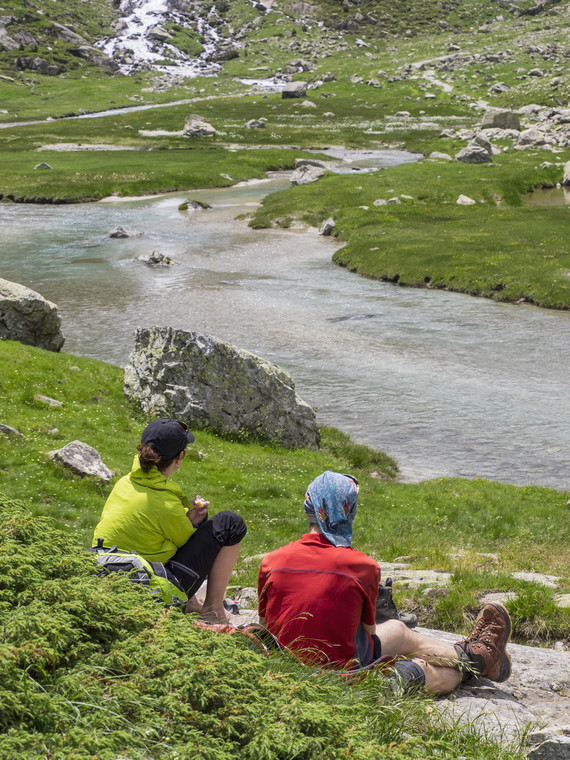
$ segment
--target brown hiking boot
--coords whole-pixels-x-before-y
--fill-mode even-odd
[[[512,627],[510,618],[506,609],[500,604],[492,603],[486,605],[479,614],[471,634],[463,641],[455,645],[459,655],[459,668],[485,677],[496,682],[506,681],[511,675],[511,663],[510,658],[506,651],[506,646],[509,641]]]

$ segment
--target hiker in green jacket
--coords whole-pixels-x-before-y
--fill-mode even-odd
[[[163,563],[169,580],[189,596],[186,612],[200,612],[205,621],[216,623],[229,621],[223,604],[228,583],[238,556],[241,542],[247,529],[242,518],[233,512],[223,511],[208,519],[208,503],[198,495],[190,502],[180,487],[168,478],[181,468],[187,444],[196,440],[185,423],[169,418],[160,418],[152,422],[144,429],[131,472],[116,483],[104,506],[100,521],[94,531],[93,546],[99,543],[108,548],[115,546],[120,550],[137,552],[148,561]],[[206,597],[202,607],[195,597],[195,593],[207,577]]]

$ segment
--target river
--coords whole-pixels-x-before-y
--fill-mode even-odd
[[[354,275],[330,262],[337,243],[310,230],[252,230],[234,217],[251,211],[267,193],[288,185],[287,176],[277,177],[224,190],[196,191],[135,200],[64,206],[0,204],[1,276],[32,288],[59,305],[68,352],[124,365],[133,346],[133,332],[138,325],[165,324],[215,335],[278,363],[293,375],[299,395],[318,409],[318,423],[337,426],[357,440],[385,450],[399,462],[404,480],[413,481],[442,476],[479,477],[522,485],[533,484],[569,489],[568,456],[570,413],[568,386],[570,313],[543,310],[527,305],[511,305],[440,291],[403,288]],[[135,258],[157,250],[179,261],[178,266],[163,270],[151,269]],[[107,232],[117,225],[129,225],[145,232],[141,238],[110,239]],[[180,212],[177,206],[189,197],[212,203],[212,210]]]

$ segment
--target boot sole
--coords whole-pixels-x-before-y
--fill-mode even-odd
[[[498,676],[489,680],[492,680],[499,683],[508,680],[511,674],[511,659],[506,651],[506,647],[510,639],[512,630],[512,623],[508,611],[502,605],[495,603],[490,603],[490,606],[494,607],[502,616],[506,624],[505,631],[501,645],[502,650]]]

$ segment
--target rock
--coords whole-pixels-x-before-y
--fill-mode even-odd
[[[18,284],[0,278],[0,340],[11,340],[53,351],[60,351],[64,342],[64,338],[61,332],[61,322],[57,306],[44,298],[38,293]]]
[[[456,202],[457,205],[472,205],[476,204],[476,201],[467,196],[460,194]]]
[[[153,251],[149,256],[138,256],[136,260],[140,261],[153,268],[166,268],[175,266],[179,264],[179,262],[166,255],[163,254],[157,251]]]
[[[336,226],[336,224],[333,218],[331,216],[323,222],[320,228],[319,234],[323,236],[330,236],[334,230]]]
[[[207,210],[212,208],[211,204],[197,200],[189,200],[182,203],[178,206],[178,210]]]
[[[318,180],[326,171],[324,167],[310,164],[302,164],[291,174],[291,184],[292,186],[307,184]]]
[[[478,145],[486,150],[490,154],[492,154],[493,147],[490,141],[481,135],[477,133],[471,141],[471,145],[472,144]]]
[[[566,186],[570,186],[570,161],[568,161],[564,166],[564,170],[563,174],[562,185]]]
[[[139,328],[135,335],[135,346],[125,370],[124,390],[128,399],[136,403],[146,415],[178,417],[197,427],[206,427],[220,434],[246,433],[262,440],[273,440],[287,447],[318,447],[319,434],[313,409],[296,395],[292,377],[279,367],[244,350],[210,336],[166,327],[154,326],[150,328]]]
[[[401,199],[396,196],[393,197],[388,199],[387,203],[392,204],[401,204]]]
[[[474,143],[470,143],[464,148],[456,154],[455,159],[460,162],[475,164],[490,162],[492,161],[491,153],[483,147]]]
[[[452,161],[452,157],[449,154],[436,151],[431,152],[428,157],[431,159],[436,159]]]
[[[32,70],[48,76],[56,76],[65,70],[63,67],[50,63],[50,61],[44,58],[38,56],[33,58],[23,57],[18,58],[16,62],[17,68],[21,70]]]
[[[75,440],[61,449],[49,452],[49,457],[81,477],[85,477],[90,476],[99,478],[107,482],[113,477],[114,473],[103,463],[97,450],[85,443]]]
[[[542,131],[535,127],[524,130],[520,134],[518,144],[522,146],[544,145],[547,141],[547,137]]]
[[[20,43],[10,36],[3,27],[0,27],[0,50],[3,50],[7,52],[11,52],[20,49]]]
[[[109,237],[118,239],[134,237],[139,237],[143,236],[143,233],[134,228],[127,226],[117,226],[108,233]]]
[[[384,199],[375,199],[373,203],[374,206],[382,206],[387,205],[388,201]]]
[[[410,112],[406,111],[398,111],[395,115],[396,118],[410,118],[411,116]]]
[[[83,45],[89,45],[88,41],[84,38],[77,34],[68,27],[58,23],[53,22],[53,27],[56,32],[58,38],[64,41],[78,44]]]
[[[33,399],[41,403],[54,408],[64,408],[64,403],[58,400],[52,398],[48,396],[41,394],[36,394]]]
[[[183,136],[187,137],[202,136],[212,136],[218,134],[212,124],[203,117],[195,114],[194,114],[187,117],[183,130]]]
[[[509,129],[520,130],[520,121],[519,116],[516,112],[506,109],[488,108],[485,113],[482,120],[481,127],[483,129],[497,128],[502,129]]]
[[[503,82],[499,82],[494,84],[489,88],[488,93],[491,94],[499,94],[507,91],[511,89],[509,85]]]
[[[569,747],[566,741],[569,734],[570,718],[570,702],[566,695],[570,687],[570,653],[509,643],[508,650],[512,660],[512,676],[505,683],[495,684],[482,677],[467,683],[453,693],[453,699],[439,701],[437,709],[441,711],[443,721],[450,726],[468,725],[480,730],[484,735],[503,744],[525,738],[530,724],[548,725],[547,733],[529,734],[526,742],[532,744],[530,753],[537,753],[543,749],[544,754],[527,754],[535,760],[567,760]],[[460,640],[460,636],[440,631],[417,629],[452,643]]]
[[[265,122],[260,120],[254,119],[252,119],[245,123],[245,128],[252,129],[261,129],[266,127]]]
[[[11,426],[0,423],[0,434],[10,436],[24,437],[22,433],[18,429]]]
[[[551,588],[555,589],[559,587],[560,578],[556,576],[539,573],[529,572],[512,572],[512,577],[518,580],[532,582]]]
[[[315,108],[317,107],[315,103],[312,101],[308,100],[304,100],[302,104],[302,107],[307,108]]]
[[[306,94],[308,84],[305,82],[296,81],[287,83],[283,88],[281,95],[282,99],[299,98],[304,97]]]
[[[53,167],[47,163],[43,162],[42,162],[34,166],[34,170],[52,170]]]
[[[146,38],[154,40],[158,42],[166,42],[172,38],[171,34],[166,30],[159,26],[155,26],[149,28],[146,33]]]

